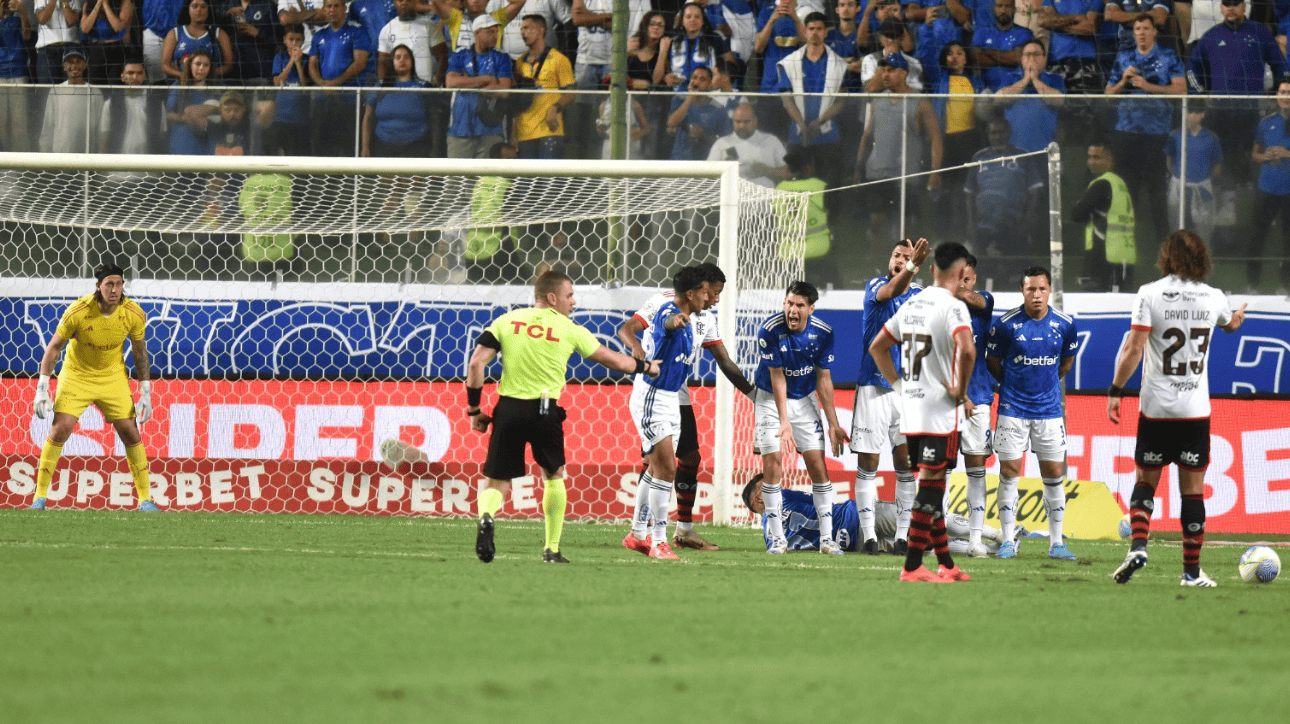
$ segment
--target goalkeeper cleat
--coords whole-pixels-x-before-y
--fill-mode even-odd
[[[990,553],[982,541],[978,541],[969,543],[967,554],[969,557],[976,558],[988,558]]]
[[[1070,560],[1077,560],[1077,557],[1063,542],[1051,546],[1048,553],[1049,559]]]
[[[649,549],[648,556],[655,559],[664,560],[680,560],[679,556],[676,555],[666,541],[653,546]]]
[[[937,573],[938,576],[947,580],[952,581],[964,582],[972,580],[970,576],[961,570],[957,565],[952,568],[947,568],[943,565],[939,565]]]
[[[29,509],[34,510],[45,510],[47,503],[47,498],[43,497],[39,497],[34,500]]]
[[[1148,563],[1148,556],[1145,549],[1141,549],[1130,551],[1120,566],[1111,574],[1117,584],[1127,584],[1134,574]]]
[[[787,549],[787,542],[785,538],[780,538],[771,542],[767,550],[767,554],[778,555],[782,555],[786,553]]]
[[[638,539],[629,531],[622,543],[625,548],[648,556],[652,546],[651,539],[648,535],[645,539]]]
[[[1018,551],[1018,547],[1016,541],[1007,541],[1001,545],[996,555],[996,558],[1003,559],[1008,559],[1015,558]]]
[[[933,573],[924,566],[921,566],[913,571],[907,571],[902,568],[900,573],[899,580],[903,582],[953,583],[953,580],[941,577]]]
[[[843,555],[846,553],[833,540],[822,540],[820,546],[820,553],[827,555]]]
[[[893,545],[892,550],[892,555],[903,556],[908,554],[908,543],[907,539],[901,538],[896,538]]]
[[[153,501],[149,500],[140,502],[137,507],[137,510],[143,512],[161,512],[161,510]]]
[[[1182,575],[1180,585],[1184,587],[1217,587],[1217,583],[1210,578],[1202,569],[1196,576],[1192,576],[1184,572]]]
[[[548,548],[544,550],[542,560],[546,563],[568,563],[571,562],[558,551],[553,551]]]
[[[861,551],[864,555],[876,556],[882,553],[882,550],[878,543],[877,539],[873,538],[864,541]]]
[[[492,516],[486,513],[478,521],[476,545],[475,550],[480,561],[487,563],[492,561],[495,556],[494,529],[494,522]]]
[[[684,531],[677,529],[673,535],[672,545],[678,548],[688,548],[703,551],[718,551],[719,547],[707,541],[692,530]]]

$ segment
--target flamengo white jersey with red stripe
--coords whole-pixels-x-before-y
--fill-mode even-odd
[[[902,409],[901,432],[907,436],[924,434],[943,435],[956,431],[958,406],[945,387],[955,383],[957,348],[953,334],[962,327],[971,335],[971,322],[966,304],[941,287],[930,287],[909,298],[883,327],[883,331],[900,345],[902,364]]]
[[[718,328],[717,307],[715,306],[709,309],[690,313],[690,322],[693,329],[695,342],[705,348],[721,343],[720,333]],[[670,289],[652,295],[633,316],[644,325],[644,331],[648,332],[652,320],[660,308],[665,304],[674,300],[675,291]],[[689,406],[691,402],[687,386],[678,391],[681,406]]]
[[[1144,362],[1140,404],[1141,415],[1155,419],[1185,419],[1208,418],[1211,412],[1207,365],[1214,327],[1227,324],[1233,316],[1223,292],[1200,282],[1184,281],[1174,274],[1140,287],[1131,320],[1132,329],[1149,332]]]

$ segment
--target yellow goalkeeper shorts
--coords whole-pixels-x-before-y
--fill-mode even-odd
[[[54,411],[71,415],[78,418],[90,404],[97,405],[106,422],[135,418],[135,412],[133,399],[127,378],[123,376],[119,380],[105,381],[89,381],[59,378],[54,403]]]

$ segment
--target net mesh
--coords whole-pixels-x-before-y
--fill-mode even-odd
[[[6,408],[0,505],[26,505],[34,488],[35,463],[50,424],[30,413],[40,354],[70,302],[93,291],[92,268],[110,260],[128,269],[126,293],[149,315],[148,340],[158,410],[143,430],[157,500],[177,509],[437,515],[471,515],[487,443],[464,419],[462,381],[476,337],[498,314],[532,302],[532,279],[547,269],[563,270],[575,279],[579,307],[573,315],[609,347],[623,351],[616,331],[680,266],[723,258],[737,295],[726,294],[721,313],[734,315],[725,346],[748,376],[756,366],[753,340],[759,323],[779,306],[786,283],[801,276],[806,198],[740,181],[737,195],[738,242],[722,254],[720,179],[682,176],[651,178],[383,174],[379,175],[21,170],[0,175],[0,276],[4,276],[3,358]],[[639,443],[627,410],[628,380],[574,356],[565,398],[571,518],[616,519],[628,516],[639,466]],[[92,508],[133,506],[128,471],[112,427],[91,404],[65,448],[49,503]],[[712,470],[717,456],[732,456],[737,470],[751,469],[751,404],[740,396],[726,421],[715,420],[715,389],[710,385],[694,390],[704,462],[697,518],[712,519]],[[516,481],[503,515],[539,516],[540,482],[533,476]],[[716,424],[734,426],[735,449],[714,449]],[[696,383],[715,380],[715,365],[704,358],[693,372]],[[129,369],[134,363],[128,342],[123,352]]]

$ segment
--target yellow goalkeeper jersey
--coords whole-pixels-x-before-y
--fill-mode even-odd
[[[126,297],[109,315],[103,315],[94,294],[77,299],[64,313],[56,330],[57,336],[70,341],[60,379],[71,378],[92,382],[109,380],[125,376],[126,370],[123,355],[123,346],[127,336],[133,343],[142,344],[145,338],[146,315],[138,304]]]

